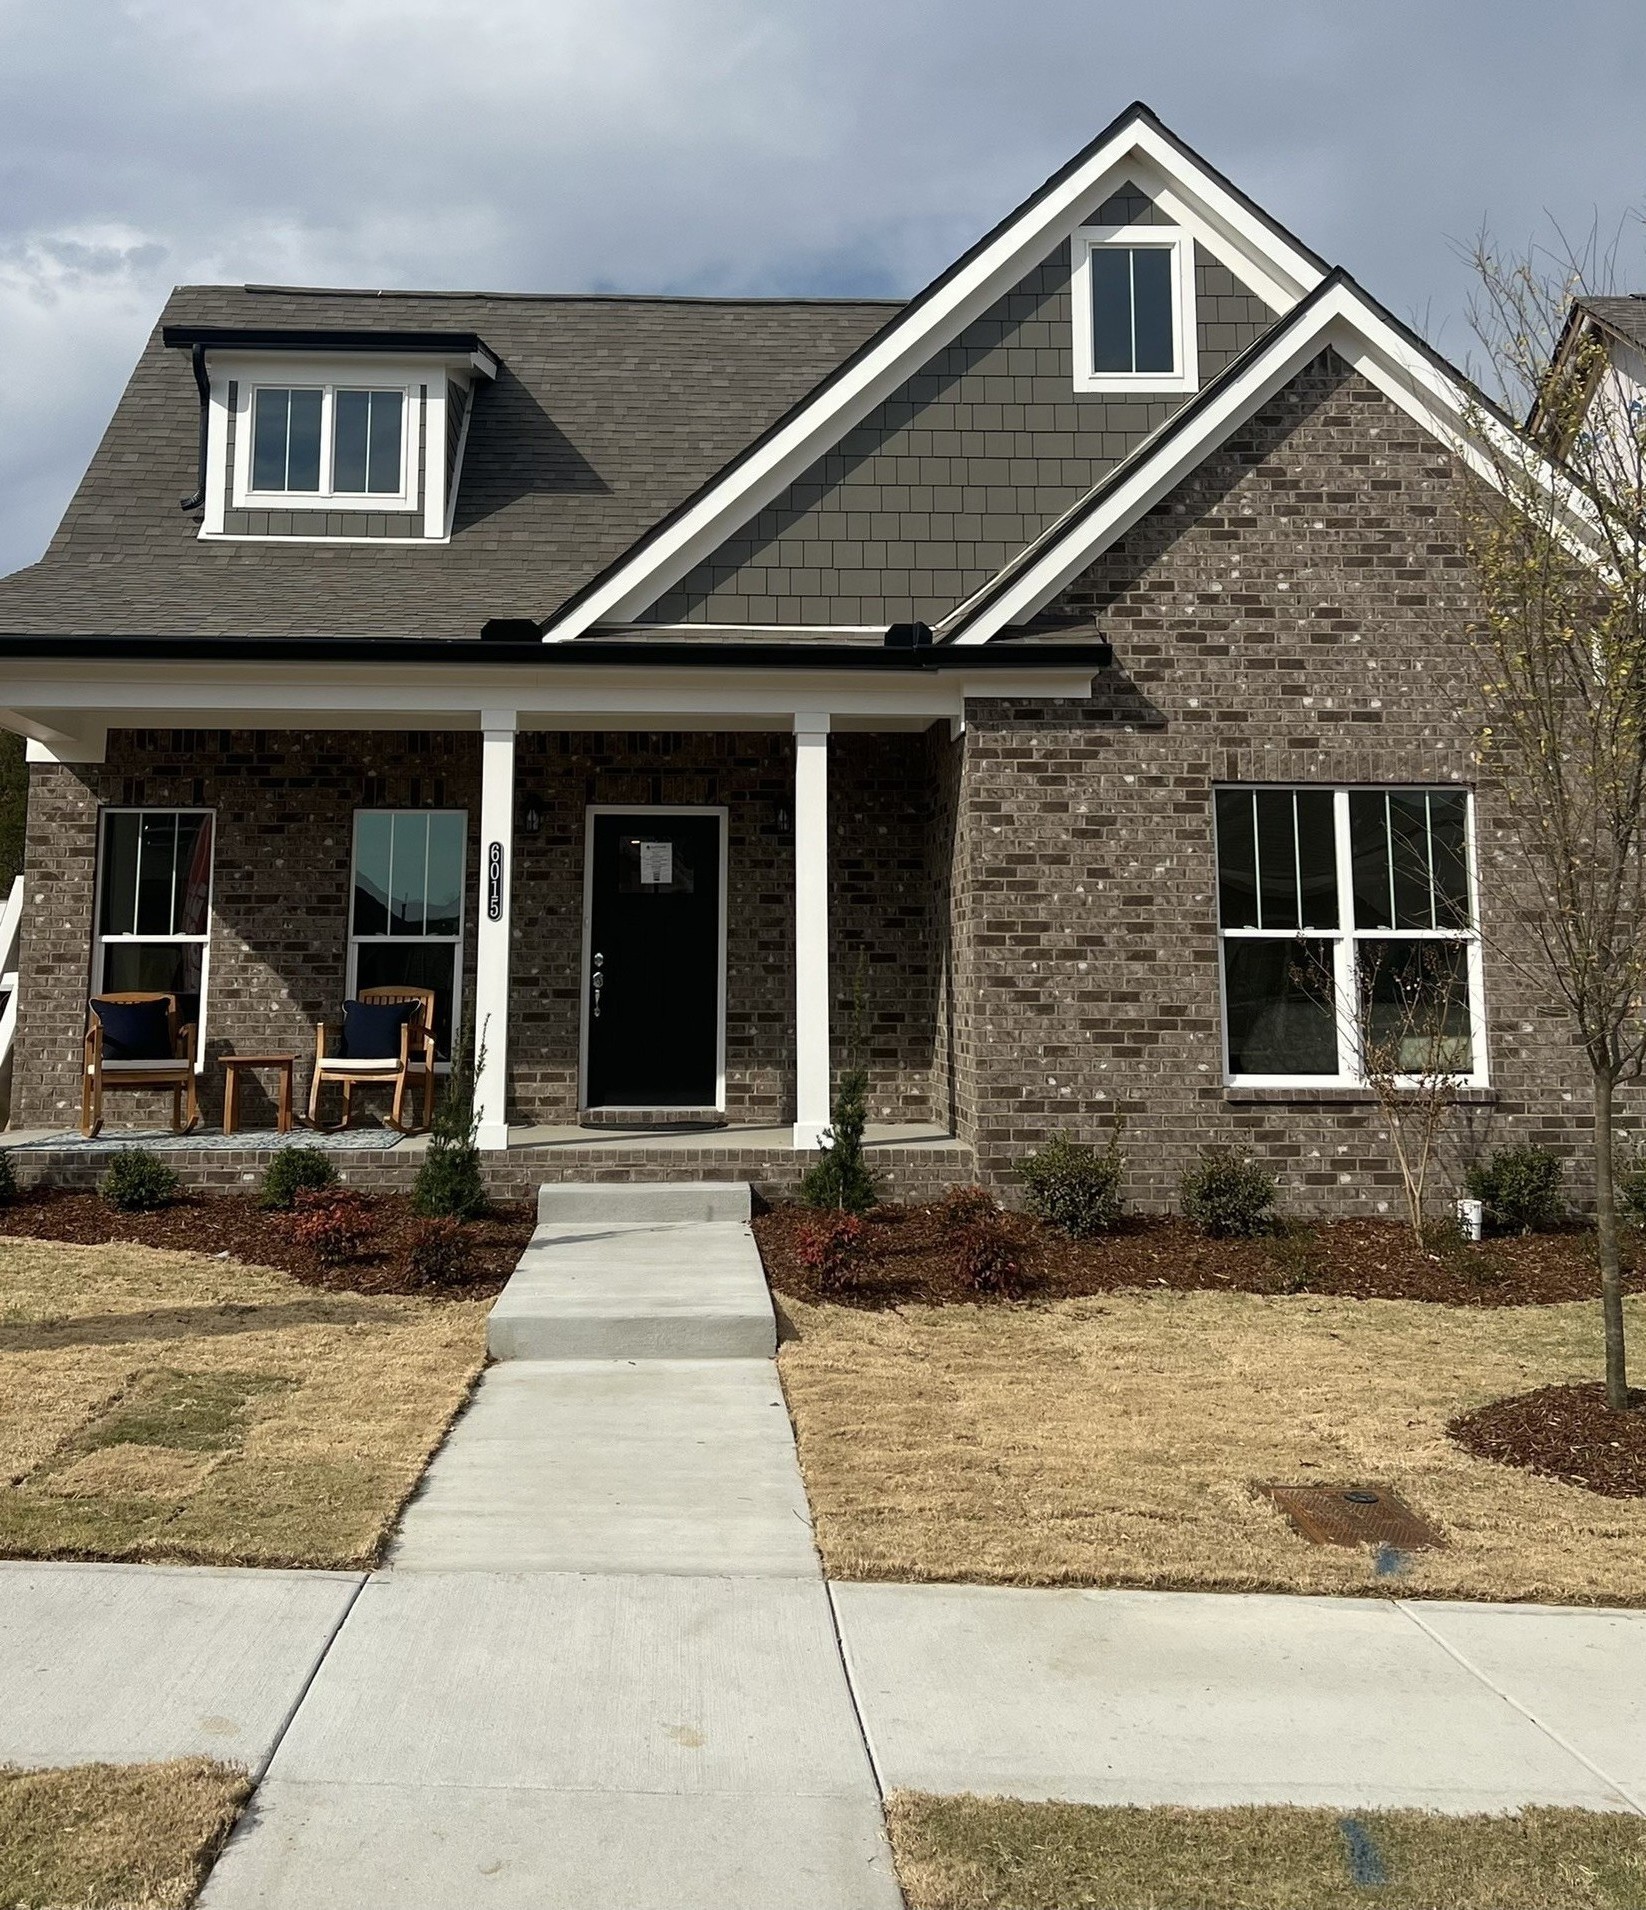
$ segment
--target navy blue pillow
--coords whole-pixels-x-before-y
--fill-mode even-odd
[[[398,1060],[401,1050],[401,1030],[417,1011],[419,1004],[415,1002],[370,1003],[352,1000],[344,1002],[344,1029],[340,1058],[356,1060],[393,1058]]]
[[[165,1060],[173,1058],[167,1005],[164,1001],[119,1002],[94,998],[91,1005],[102,1026],[104,1058],[108,1060]]]

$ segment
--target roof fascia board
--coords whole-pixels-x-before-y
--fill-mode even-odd
[[[1179,204],[1200,209],[1209,230],[1241,235],[1240,255],[1269,262],[1267,292],[1296,287],[1278,301],[1283,308],[1319,283],[1324,274],[1318,261],[1257,217],[1230,187],[1184,149],[1162,135],[1144,112],[1135,109],[900,313],[810,396],[687,504],[660,522],[630,553],[549,618],[543,641],[569,641],[598,625],[631,620],[786,487],[860,419],[910,377],[940,346],[1000,298],[1142,164],[1178,188]],[[1218,252],[1235,242],[1226,236]]]
[[[1009,626],[1033,615],[1136,523],[1322,350],[1334,346],[1348,362],[1480,477],[1501,489],[1503,453],[1523,462],[1525,453],[1509,450],[1513,428],[1472,402],[1460,379],[1375,306],[1347,277],[1342,275],[1260,344],[1245,364],[1184,429],[1165,436],[1152,456],[1146,446],[1135,465],[1090,511],[1077,505],[1060,533],[1054,526],[1041,551],[998,593],[986,589],[938,628],[953,648],[985,644]],[[1583,543],[1581,501],[1548,465],[1538,463],[1537,480],[1558,495],[1573,544]],[[1500,436],[1497,452],[1480,440],[1479,431]]]

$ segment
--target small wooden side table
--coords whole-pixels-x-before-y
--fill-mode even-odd
[[[295,1055],[290,1053],[236,1053],[223,1055],[220,1060],[226,1076],[222,1132],[227,1135],[237,1132],[239,1076],[242,1070],[275,1069],[279,1074],[277,1131],[282,1134],[290,1132],[293,1126],[293,1076]]]

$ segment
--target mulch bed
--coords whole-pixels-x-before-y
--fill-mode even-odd
[[[1363,1218],[1291,1226],[1269,1238],[1212,1241],[1177,1218],[1127,1217],[1113,1233],[1086,1241],[1073,1241],[1025,1215],[1012,1212],[995,1223],[1010,1237],[1021,1271],[1017,1292],[1026,1300],[1051,1300],[1129,1289],[1199,1290],[1415,1300],[1474,1307],[1550,1304],[1598,1298],[1599,1286],[1592,1236],[1580,1230],[1456,1245],[1432,1254],[1418,1249],[1404,1225]],[[812,1210],[781,1206],[756,1219],[755,1232],[771,1283],[778,1292],[803,1300],[827,1300],[868,1308],[986,1300],[962,1276],[958,1262],[962,1233],[942,1208],[886,1205],[871,1211],[843,1282],[824,1286],[796,1254]],[[1646,1258],[1632,1245],[1626,1249],[1626,1290],[1646,1293]]]
[[[0,1235],[91,1244],[128,1241],[150,1247],[216,1255],[284,1271],[308,1285],[329,1290],[377,1294],[429,1292],[408,1280],[404,1260],[417,1220],[407,1194],[366,1195],[377,1229],[368,1249],[342,1266],[326,1266],[291,1237],[289,1214],[262,1209],[252,1196],[184,1196],[153,1213],[125,1213],[112,1208],[98,1194],[35,1189],[0,1207]],[[468,1299],[496,1294],[511,1273],[531,1235],[535,1217],[529,1203],[496,1204],[485,1216],[465,1224],[469,1277],[452,1293]]]
[[[1609,1497],[1646,1497],[1646,1391],[1630,1389],[1630,1410],[1616,1412],[1607,1405],[1602,1383],[1553,1385],[1499,1400],[1453,1420],[1447,1428],[1451,1437],[1475,1456],[1521,1467]]]

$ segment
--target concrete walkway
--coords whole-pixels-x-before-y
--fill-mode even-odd
[[[1119,1804],[1285,1804],[1499,1812],[1537,1803],[1610,1811],[1646,1811],[1646,1612],[1289,1596],[844,1584],[832,1588],[854,1691],[883,1787]]]
[[[538,1234],[493,1316],[493,1366],[408,1511],[387,1569],[366,1584],[281,1742],[249,1812],[207,1884],[202,1910],[463,1909],[482,1902],[518,1910],[891,1910],[899,1904],[872,1771],[848,1690],[774,1366],[775,1321],[748,1223],[748,1189],[545,1187]],[[697,1357],[659,1357],[684,1343]]]

